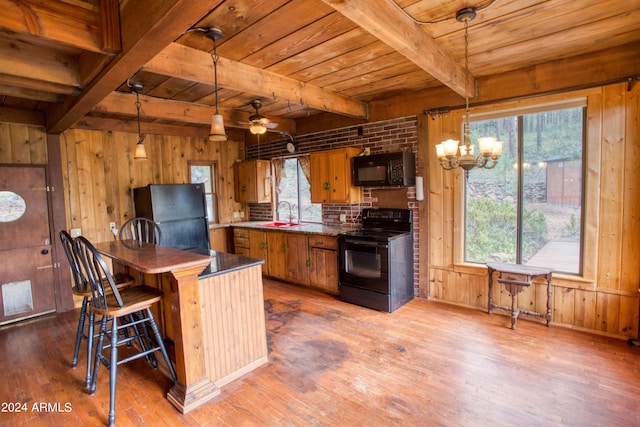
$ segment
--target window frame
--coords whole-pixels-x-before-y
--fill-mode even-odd
[[[192,180],[192,166],[206,166],[210,168],[211,193],[207,193],[205,187],[205,202],[207,195],[211,194],[212,201],[213,207],[213,221],[208,221],[209,224],[217,224],[220,222],[219,209],[217,174],[217,161],[195,160],[190,160],[186,163],[188,164],[189,178],[189,183],[193,183]]]
[[[599,202],[600,151],[601,121],[590,119],[602,115],[601,92],[597,87],[571,92],[479,106],[470,108],[471,120],[482,120],[505,114],[510,116],[532,112],[563,108],[564,107],[551,108],[558,105],[569,107],[580,105],[586,107],[587,113],[582,117],[585,121],[583,151],[583,169],[589,173],[583,174],[583,213],[581,251],[581,274],[554,273],[554,281],[568,288],[581,289],[591,289],[595,286],[598,246],[598,236],[592,231],[598,229]],[[443,173],[453,172],[451,186],[453,191],[452,198],[452,257],[451,262],[455,271],[473,273],[483,264],[464,261],[465,244],[464,240],[465,230],[464,226],[465,216],[466,190],[464,172],[460,169]],[[458,129],[463,129],[464,109],[452,110],[448,119]],[[452,137],[456,135],[446,131],[439,136]]]
[[[322,224],[322,204],[320,204],[321,213],[321,217],[319,221],[304,218],[300,218],[301,206],[302,208],[300,190],[300,174],[305,175],[302,171],[302,167],[300,163],[300,158],[304,155],[295,155],[291,156],[287,156],[281,157],[283,168],[286,161],[294,159],[296,160],[296,171],[297,175],[296,186],[296,194],[298,202],[298,212],[297,221],[312,224]],[[274,190],[275,197],[273,211],[275,221],[276,220],[281,220],[280,209],[280,194],[275,187]],[[276,188],[276,183],[274,179],[273,184]],[[310,199],[310,204],[319,205],[316,203],[312,203]],[[274,171],[274,173],[281,173],[278,171]],[[310,181],[308,185],[311,185]]]

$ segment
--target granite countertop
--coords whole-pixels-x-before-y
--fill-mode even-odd
[[[225,226],[235,227],[252,228],[266,230],[280,231],[313,234],[319,234],[332,236],[336,236],[343,232],[355,229],[360,228],[360,225],[352,224],[348,225],[334,226],[325,225],[317,223],[303,223],[299,225],[279,227],[269,226],[263,225],[273,222],[271,221],[250,221],[246,222],[240,222],[228,224]]]
[[[210,250],[210,255],[212,259],[210,264],[199,275],[199,279],[202,279],[217,275],[222,274],[249,267],[263,264],[264,260],[237,255],[218,251]]]

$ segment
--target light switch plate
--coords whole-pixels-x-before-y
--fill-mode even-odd
[[[72,238],[75,238],[81,236],[81,229],[79,228],[73,228],[70,230],[70,234]]]
[[[346,214],[340,214],[340,218],[339,216],[340,222],[344,223],[345,221],[346,223]]]

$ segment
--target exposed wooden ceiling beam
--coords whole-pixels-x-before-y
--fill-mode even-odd
[[[0,83],[0,94],[5,95],[21,98],[34,100],[48,102],[57,102],[61,101],[62,96],[52,93],[29,89],[22,87],[18,87],[9,85],[5,85]]]
[[[221,0],[138,0],[124,2],[120,13],[122,50],[106,68],[78,97],[66,99],[64,103],[52,105],[46,112],[47,130],[52,133],[59,133],[70,127],[87,113],[98,103],[124,82],[147,62],[184,32],[185,28],[189,28],[219,4]]]
[[[80,86],[79,69],[76,59],[69,55],[65,55],[37,47],[23,40],[16,40],[10,41],[0,37],[0,74],[22,79],[28,79],[54,85],[76,88]]]
[[[29,124],[29,125],[44,126],[44,117],[43,113],[36,111],[29,111],[21,109],[12,108],[4,107],[0,107],[0,122],[14,123]]]
[[[141,122],[141,133],[145,134],[172,135],[186,137],[194,137],[207,138],[210,130],[207,126],[172,125],[155,123]],[[81,129],[122,132],[137,133],[137,123],[132,120],[124,120],[108,118],[85,116],[72,127],[75,129]]]
[[[212,106],[191,103],[179,101],[168,100],[140,95],[141,117],[151,117],[158,119],[184,122],[199,125],[209,126],[211,122],[211,117],[215,110]],[[136,116],[137,112],[135,106],[135,95],[118,92],[113,92],[96,105],[92,111],[98,113],[127,115]],[[239,110],[226,110],[220,109],[219,113],[224,117],[225,127],[249,129],[249,117],[252,113]],[[264,116],[277,125],[276,129],[269,129],[274,132],[285,132],[295,134],[295,120]]]
[[[266,97],[272,97],[289,100],[293,103],[307,105],[312,108],[343,115],[359,118],[368,118],[368,107],[366,103],[328,90],[261,69],[220,57],[218,63],[218,85],[222,88],[246,92]],[[168,46],[158,55],[145,64],[144,69],[150,72],[207,84],[213,84],[213,67],[211,57],[209,53],[175,43]]]
[[[27,34],[71,47],[94,52],[103,52],[103,42],[99,9],[89,3],[78,2],[70,3],[61,1],[5,0],[0,0],[0,28],[21,34]]]
[[[389,1],[353,0],[322,0],[327,4],[402,54],[425,71],[460,95],[464,97],[466,92],[473,98],[473,79],[470,75],[468,90],[466,88],[464,67],[457,62],[451,55],[438,44],[424,28],[416,24]]]

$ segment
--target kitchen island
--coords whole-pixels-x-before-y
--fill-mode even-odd
[[[173,342],[175,367],[178,379],[166,396],[181,412],[186,413],[220,394],[220,387],[268,361],[267,353],[261,268],[262,260],[214,251],[195,253],[151,244],[126,241],[113,241],[95,244],[96,248],[104,255],[112,259],[114,272],[125,270],[143,272],[148,285],[160,288],[164,293],[163,305],[158,316],[164,336]]]

